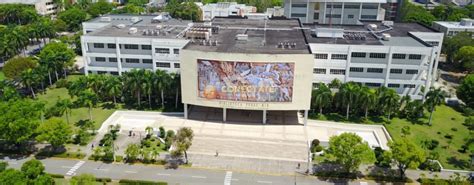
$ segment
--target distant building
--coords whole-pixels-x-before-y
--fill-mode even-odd
[[[0,0],[0,4],[20,4],[33,5],[35,8],[38,14],[43,15],[47,15],[56,14],[58,6],[52,1],[54,0]]]
[[[432,28],[439,31],[444,33],[447,36],[453,36],[459,33],[460,32],[470,32],[474,33],[474,20],[472,19],[463,19],[459,22],[453,22],[437,21],[433,22]]]
[[[268,15],[271,17],[281,17],[285,16],[284,12],[284,8],[282,7],[276,6],[272,8],[267,8],[266,13]]]
[[[203,21],[209,21],[213,19],[215,17],[225,17],[236,16],[243,17],[247,14],[251,13],[255,13],[257,12],[257,8],[253,6],[248,6],[244,4],[238,4],[235,2],[221,2],[217,3],[212,3],[208,4],[196,3],[200,8],[202,12],[202,17]]]
[[[125,2],[125,0],[105,0],[106,2],[113,3],[124,4]],[[93,3],[100,1],[98,0],[92,0],[92,2],[95,2]]]

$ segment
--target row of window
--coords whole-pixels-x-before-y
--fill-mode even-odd
[[[142,50],[151,50],[153,46],[149,45],[145,45],[129,44],[123,44],[123,47],[126,49],[133,50],[137,50],[141,47]],[[170,54],[170,49],[168,48],[155,48],[155,53],[166,54]],[[105,48],[105,44],[103,43],[93,43],[94,48]],[[107,43],[107,48],[111,49],[115,49],[116,48],[116,44],[112,43]],[[175,48],[174,50],[173,48],[173,54],[179,54],[180,49]],[[122,45],[119,45],[120,48],[122,48]]]
[[[361,19],[365,19],[365,20],[369,19],[372,20],[377,19],[377,15],[361,15]]]
[[[125,58],[125,60],[121,59],[121,62],[130,63],[140,63],[140,61],[140,59],[132,58]],[[171,63],[163,62],[157,62],[156,65],[156,67],[166,68],[170,68],[171,67]],[[154,60],[150,59],[141,59],[141,63],[146,64],[152,64]],[[107,59],[104,57],[95,57],[95,61],[98,62],[106,62]],[[117,62],[117,58],[108,58],[108,61],[111,62]],[[174,63],[174,68],[180,68],[180,64],[178,63]]]
[[[345,69],[330,69],[330,74],[343,75],[345,75]],[[382,68],[367,68],[367,73],[383,73],[384,69]],[[313,71],[314,74],[326,74],[326,69],[324,68],[314,68]],[[364,72],[364,68],[360,67],[351,67],[350,70],[350,72]],[[391,68],[390,73],[395,74],[401,74],[403,73],[403,69],[392,69]],[[418,74],[418,70],[411,69],[407,69],[405,73],[408,74]]]
[[[383,59],[386,58],[386,53],[369,53],[369,58],[379,58]],[[351,57],[356,58],[366,58],[367,54],[368,53],[360,52],[352,52],[351,55]],[[347,55],[345,54],[331,54],[331,59],[345,60],[347,59]],[[395,53],[392,55],[392,59],[406,59],[407,54]],[[328,54],[322,53],[315,53],[314,56],[315,59],[328,59]],[[422,55],[416,54],[409,54],[408,57],[408,59],[413,60],[418,60],[422,59]]]

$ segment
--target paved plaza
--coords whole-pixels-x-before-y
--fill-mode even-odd
[[[377,125],[367,125],[314,121],[310,120],[306,127],[301,124],[301,120],[292,124],[246,124],[242,122],[237,123],[230,121],[223,123],[218,121],[188,120],[184,119],[182,113],[167,113],[136,111],[117,111],[107,119],[99,130],[99,135],[105,133],[109,125],[121,124],[122,134],[131,130],[137,132],[143,132],[148,125],[158,129],[161,125],[166,129],[176,130],[182,127],[189,127],[193,129],[195,136],[189,152],[193,166],[200,167],[226,169],[238,171],[247,171],[282,174],[287,173],[293,173],[298,165],[300,166],[299,172],[307,170],[308,154],[308,143],[313,139],[319,139],[324,146],[331,136],[340,134],[344,132],[354,132],[361,136],[372,146],[379,146],[387,149],[387,143],[390,137],[383,126]]]

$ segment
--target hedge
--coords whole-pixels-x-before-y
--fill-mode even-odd
[[[166,182],[157,182],[151,181],[137,180],[123,179],[122,178],[119,182],[120,185],[168,185],[168,183]]]
[[[58,174],[49,174],[52,178],[56,178],[60,179],[64,178],[64,175]]]
[[[110,178],[102,178],[96,177],[96,181],[99,182],[110,182],[113,180]]]
[[[467,181],[457,182],[451,182],[451,180],[439,179],[421,178],[417,180],[423,185],[449,185],[453,184],[460,185],[471,185],[471,183]]]

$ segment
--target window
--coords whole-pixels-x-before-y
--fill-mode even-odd
[[[97,62],[105,62],[106,60],[106,58],[102,57],[96,57],[95,60]]]
[[[401,69],[390,69],[390,73],[395,74],[402,74],[403,70]]]
[[[364,68],[358,67],[351,67],[350,70],[350,72],[364,72]]]
[[[366,86],[371,87],[380,87],[381,85],[381,83],[365,83]]]
[[[301,18],[306,17],[306,14],[302,13],[293,13],[292,12],[291,17],[300,17]]]
[[[409,57],[410,60],[420,60],[422,57],[422,55],[414,54],[410,54]]]
[[[151,45],[141,45],[142,50],[151,50]]]
[[[367,68],[367,72],[370,73],[383,73],[383,69],[381,68]]]
[[[362,7],[364,9],[378,9],[378,4],[363,4]]]
[[[343,69],[330,69],[330,74],[343,75],[345,75],[345,70]]]
[[[173,53],[177,55],[179,55],[180,51],[180,49],[173,49]]]
[[[155,53],[166,54],[170,54],[170,50],[167,48],[155,48]]]
[[[314,53],[314,58],[317,59],[328,59],[328,54],[316,53],[315,55]]]
[[[292,7],[305,8],[307,7],[307,4],[292,4]]]
[[[346,17],[349,19],[353,19],[354,17],[354,15],[352,14],[350,14]]]
[[[95,43],[93,44],[94,48],[104,48],[104,44],[102,43]]]
[[[376,19],[377,17],[377,15],[361,15],[361,19]]]
[[[152,59],[142,59],[142,63],[147,64],[151,64],[152,63]]]
[[[404,88],[415,88],[416,87],[415,84],[404,84]]]
[[[314,68],[313,71],[314,74],[326,74],[326,69],[322,68]]]
[[[107,71],[97,71],[98,74],[107,74]]]
[[[139,63],[139,59],[134,59],[128,58],[124,60],[126,61],[124,62],[129,63]]]
[[[117,62],[117,58],[109,58],[109,62]]]
[[[386,54],[384,53],[370,53],[369,57],[372,58],[386,58]]]
[[[110,74],[115,75],[119,75],[119,73],[117,72],[110,72]]]
[[[180,63],[174,63],[174,68],[180,68]]]
[[[157,62],[156,65],[156,67],[166,68],[170,68],[170,63],[161,62]]]
[[[116,48],[116,44],[112,43],[108,43],[107,46],[109,49],[115,49]]]
[[[332,54],[331,57],[331,59],[340,60],[346,60],[347,59],[347,55],[343,54]]]
[[[395,53],[392,55],[392,59],[405,59],[406,58],[406,54]]]
[[[125,49],[138,49],[138,45],[126,44],[124,46]]]
[[[341,14],[326,14],[326,18],[341,18]]]
[[[317,12],[313,14],[313,19],[319,19],[319,13]]]
[[[328,4],[327,3],[326,8],[334,8],[334,9],[338,8],[338,9],[342,8],[342,4]]]
[[[406,74],[418,74],[418,70],[408,69],[406,70]]]
[[[344,7],[344,9],[360,9],[360,5],[354,4],[345,4]]]
[[[366,53],[358,52],[352,52],[351,56],[357,58],[365,58],[366,57]]]
[[[400,86],[400,84],[390,84],[389,82],[388,87],[391,88],[399,88]]]

